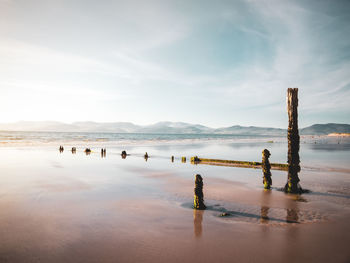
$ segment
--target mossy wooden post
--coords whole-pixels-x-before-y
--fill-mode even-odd
[[[266,149],[265,148],[262,152],[262,161],[263,179],[264,189],[270,189],[272,184],[271,173],[270,171],[271,167],[269,160],[270,154],[270,152]]]
[[[196,174],[195,176],[195,180],[194,197],[194,209],[204,210],[206,207],[204,203],[203,188],[203,180],[201,176],[202,175]]]
[[[298,130],[298,113],[297,109],[298,105],[298,88],[288,88],[287,93],[287,107],[289,120],[288,131],[288,180],[284,188],[285,192],[290,193],[301,193],[302,190],[299,184],[300,178],[299,180],[298,173],[300,170],[300,161],[299,154],[300,142],[300,138]]]

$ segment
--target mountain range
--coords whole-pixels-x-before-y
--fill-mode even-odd
[[[0,124],[0,130],[13,131],[34,131],[57,132],[96,132],[119,133],[149,133],[172,134],[221,134],[244,135],[286,135],[286,129],[263,127],[234,125],[234,126],[219,128],[212,128],[197,124],[193,124],[181,122],[160,122],[150,125],[138,125],[128,122],[113,122],[109,123],[87,122],[75,122],[70,124],[52,121],[42,121],[38,122],[26,121],[19,121],[21,122]],[[327,124],[315,124],[311,126],[300,129],[300,135],[325,135],[331,133],[350,133],[350,124],[343,124],[329,123]]]

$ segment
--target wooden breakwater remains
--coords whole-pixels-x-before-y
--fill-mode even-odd
[[[204,158],[200,158],[196,156],[192,157],[191,158],[191,164],[203,164],[207,165],[224,166],[236,167],[247,168],[262,169],[262,163],[260,162],[245,161],[231,160],[214,159]],[[271,170],[277,170],[288,171],[288,164],[274,163],[270,163],[271,167]]]

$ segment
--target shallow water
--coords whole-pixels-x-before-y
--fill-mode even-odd
[[[262,173],[260,169],[196,165],[181,162],[181,156],[189,157],[196,155],[203,157],[241,160],[260,161],[262,149],[267,148],[272,152],[271,162],[286,162],[287,143],[281,141],[267,144],[267,140],[224,141],[202,141],[174,143],[103,145],[107,148],[106,158],[102,158],[98,147],[92,147],[93,152],[87,156],[83,151],[83,142],[77,149],[77,154],[72,154],[69,150],[71,145],[65,143],[65,152],[59,153],[58,148],[46,144],[40,146],[0,147],[0,262],[188,262],[192,261],[211,262],[312,262],[348,262],[350,258],[347,244],[350,240],[350,184],[349,145],[346,140],[339,144],[334,140],[322,138],[308,138],[301,146],[302,169],[300,176],[302,187],[312,191],[301,196],[283,194],[278,188],[284,187],[288,175],[283,171],[272,171],[273,187],[272,191],[264,191],[262,183]],[[191,207],[193,199],[194,176],[198,172],[204,178],[204,197],[208,210],[195,212]],[[125,149],[130,155],[122,159],[119,153]],[[147,151],[150,157],[146,162],[142,155]],[[171,155],[175,156],[175,161],[171,162]],[[225,212],[227,216],[219,216]]]

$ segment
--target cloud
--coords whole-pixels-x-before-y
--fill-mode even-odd
[[[331,122],[326,113],[331,111],[345,122],[349,122],[348,111],[350,72],[350,40],[345,33],[350,31],[349,16],[345,11],[316,2],[312,4],[299,1],[220,1],[216,3],[209,1],[198,2],[148,1],[114,1],[104,5],[88,2],[54,1],[45,5],[43,1],[37,1],[35,6],[17,2],[0,12],[4,26],[0,26],[0,88],[3,111],[11,109],[11,105],[30,105],[41,102],[39,98],[28,99],[32,93],[39,94],[47,109],[46,116],[37,109],[30,112],[38,119],[53,115],[63,121],[73,118],[82,119],[74,105],[94,104],[99,110],[97,115],[92,109],[86,109],[95,120],[100,121],[99,116],[109,116],[110,121],[128,120],[140,123],[158,121],[169,117],[190,122],[199,122],[213,126],[227,126],[235,123],[249,125],[260,124],[283,127],[285,119],[285,97],[287,87],[300,87],[300,110],[307,124],[313,124],[315,115],[324,116],[324,122]],[[58,103],[55,99],[68,102],[67,109],[63,114],[53,113]],[[270,120],[255,120],[256,115],[274,113]],[[129,108],[130,115],[112,114]],[[38,4],[42,7],[42,15],[38,15]],[[169,107],[178,109],[170,112]],[[17,119],[23,113],[17,112]]]

